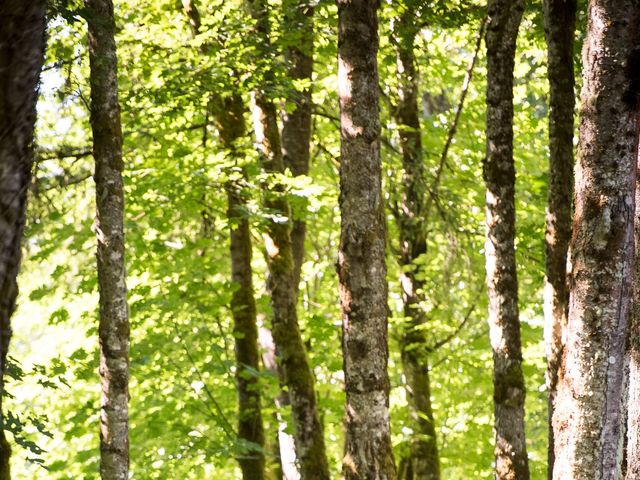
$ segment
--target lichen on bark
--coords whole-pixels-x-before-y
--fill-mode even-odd
[[[338,263],[343,329],[343,365],[345,376],[346,404],[346,444],[342,470],[346,479],[393,480],[396,474],[390,438],[389,413],[389,379],[387,371],[388,350],[387,337],[387,289],[385,255],[386,229],[381,188],[380,135],[377,62],[378,38],[377,1],[363,0],[338,0],[338,81],[341,115],[340,205],[341,215],[341,233]]]
[[[100,450],[101,454],[100,471],[102,480],[127,480],[129,475],[129,443],[128,426],[129,334],[130,330],[127,299],[125,259],[123,162],[122,153],[122,137],[118,92],[114,10],[112,0],[86,0],[88,27],[88,41],[90,65],[91,103],[90,118],[93,136],[93,154],[95,162],[96,206],[96,216],[94,225],[97,241],[97,262],[99,297],[99,313],[100,373],[102,388],[101,407]]]
[[[553,421],[555,444],[555,461],[553,475],[554,480],[618,480],[621,474],[624,431],[625,376],[624,357],[627,334],[634,263],[633,230],[635,207],[637,144],[637,106],[626,101],[633,79],[628,75],[629,62],[636,43],[638,1],[634,0],[590,0],[587,32],[583,49],[583,85],[581,94],[579,142],[575,178],[575,207],[571,245],[570,301],[563,356],[558,375],[558,386]]]
[[[490,339],[493,351],[493,367],[495,434],[495,473],[498,480],[528,480],[529,470],[525,437],[524,412],[525,388],[523,376],[515,250],[515,168],[513,156],[513,83],[516,40],[524,8],[523,0],[490,0],[488,6],[488,21],[486,37],[487,53],[487,120],[486,124],[487,148],[483,171],[486,187],[486,237],[485,248],[489,310]]]
[[[279,362],[290,400],[295,431],[294,440],[302,478],[306,480],[329,480],[329,470],[325,447],[323,429],[318,412],[313,373],[308,362],[306,348],[301,335],[296,307],[298,289],[291,233],[291,214],[288,202],[284,195],[283,186],[278,184],[270,186],[265,182],[263,186],[263,205],[274,217],[266,224],[264,234],[269,272],[267,286],[271,297],[272,317],[272,333]],[[285,170],[276,107],[266,90],[273,81],[273,72],[267,67],[261,86],[252,92],[252,113],[256,141],[263,169],[268,174],[282,174]],[[263,0],[246,0],[246,6],[255,22],[256,49],[265,58],[271,49],[270,28],[267,3]]]

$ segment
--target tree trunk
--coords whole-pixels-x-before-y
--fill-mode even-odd
[[[486,196],[487,236],[485,246],[489,308],[489,323],[494,365],[493,377],[494,395],[496,480],[529,480],[529,471],[525,438],[524,413],[525,388],[523,375],[518,304],[518,290],[514,242],[515,234],[515,170],[513,156],[513,80],[516,39],[524,7],[523,0],[489,0],[488,9],[489,20],[486,37],[487,51],[487,151],[483,172],[487,190]]]
[[[403,190],[401,210],[396,218],[399,232],[401,277],[404,311],[407,323],[402,331],[401,348],[403,368],[406,379],[406,390],[414,432],[408,461],[413,480],[440,480],[440,471],[436,434],[431,403],[425,323],[427,319],[420,305],[423,295],[424,283],[417,274],[416,260],[426,253],[426,214],[424,202],[426,190],[418,101],[418,72],[415,64],[414,43],[417,30],[413,22],[414,11],[408,7],[394,22],[392,41],[396,49],[399,100],[397,110],[403,170]]]
[[[116,45],[114,37],[115,25],[112,0],[87,0],[88,36],[90,62],[91,112],[90,118],[93,134],[93,153],[95,161],[96,207],[95,231],[97,238],[97,260],[100,314],[99,325],[100,359],[100,373],[102,386],[100,446],[101,455],[100,472],[103,480],[128,480],[129,460],[128,419],[129,337],[130,328],[128,314],[125,265],[123,168],[122,149],[122,136],[118,98]]]
[[[341,119],[340,205],[342,219],[338,266],[343,325],[343,364],[345,375],[346,405],[346,442],[343,472],[345,479],[393,480],[396,475],[390,439],[387,322],[388,309],[385,255],[386,229],[381,186],[380,133],[377,60],[378,40],[377,0],[338,0],[338,70]]]
[[[272,317],[272,333],[292,408],[295,431],[295,444],[302,480],[330,479],[322,426],[317,410],[313,375],[307,359],[305,346],[299,328],[296,308],[297,298],[297,285],[291,236],[290,209],[280,186],[270,187],[265,183],[264,206],[276,216],[288,219],[285,223],[275,219],[268,223],[264,234],[269,272],[268,287],[271,297]],[[268,173],[283,173],[285,167],[282,153],[275,106],[263,89],[253,91],[253,106],[254,128],[264,170]],[[262,0],[246,0],[249,10],[256,23],[256,32],[258,39],[258,48],[265,57],[271,49],[267,3]],[[267,71],[262,83],[268,87],[274,82],[271,72]]]
[[[311,109],[312,105],[311,86],[302,89],[292,88],[286,101],[293,104],[293,110],[289,112],[284,112],[282,126],[282,148],[285,167],[290,169],[293,175],[308,175],[309,171],[311,127]],[[285,54],[288,65],[288,76],[293,81],[308,81],[310,86],[313,70],[313,20],[314,8],[312,3],[307,0],[289,0],[284,2],[285,23],[294,35],[288,40],[293,44],[287,47]],[[304,244],[306,232],[306,223],[304,219],[294,219],[291,232],[291,239],[294,262],[294,277],[298,286],[304,257]]]
[[[258,333],[251,263],[252,253],[252,246],[249,222],[243,211],[246,203],[242,189],[242,178],[238,181],[230,180],[226,186],[228,201],[228,210],[227,214],[230,226],[231,277],[237,288],[232,295],[231,308],[234,320],[234,329],[236,366],[236,378],[238,401],[238,438],[250,448],[238,457],[244,480],[264,480],[265,464],[264,450],[265,441],[260,402],[260,386],[254,372],[259,370],[260,353],[258,347]],[[240,94],[233,94],[226,98],[216,98],[214,112],[222,146],[231,157],[237,155],[236,144],[245,135],[244,105]]]
[[[33,158],[32,146],[38,94],[37,88],[44,58],[46,1],[40,0],[26,3],[16,0],[5,0],[0,5],[0,419],[4,420],[2,402],[5,393],[4,389],[7,357],[11,335],[11,317],[15,309],[18,290],[17,279],[21,257],[21,242],[24,226],[28,186],[30,181]],[[4,432],[0,428],[0,480],[9,480],[11,449]]]
[[[549,132],[549,185],[546,221],[545,247],[546,251],[544,302],[545,324],[545,346],[547,362],[546,383],[548,394],[548,419],[552,420],[557,381],[557,373],[562,356],[562,332],[566,327],[569,298],[566,271],[568,247],[571,235],[571,208],[573,189],[573,122],[575,102],[573,53],[577,0],[544,0],[545,33],[548,55],[548,73],[550,93]],[[549,420],[548,441],[548,479],[552,478],[554,458],[554,442],[552,425]]]
[[[581,96],[580,136],[576,169],[575,208],[571,246],[571,286],[566,341],[558,376],[558,384],[553,421],[555,448],[554,480],[611,480],[620,479],[623,447],[625,388],[624,350],[628,332],[628,321],[634,264],[633,223],[635,208],[637,133],[638,55],[631,55],[637,46],[638,4],[636,0],[592,0],[589,5],[589,19],[583,54],[583,86]]]
[[[259,382],[254,372],[259,370],[260,353],[258,343],[257,313],[252,276],[252,244],[249,220],[244,213],[246,202],[242,189],[242,184],[245,176],[243,171],[239,179],[230,180],[225,186],[228,200],[227,216],[230,226],[231,279],[237,287],[232,296],[230,305],[234,322],[234,331],[236,370],[235,374],[238,400],[238,437],[246,449],[237,459],[241,469],[244,480],[263,480],[265,476],[265,458],[264,454],[265,438],[260,402],[261,398]],[[244,119],[244,103],[240,94],[234,91],[229,97],[222,97],[214,93],[211,96],[209,104],[214,117],[221,144],[227,155],[233,158],[238,156],[237,144],[246,133],[246,127]],[[200,33],[201,17],[196,2],[189,0],[182,0],[183,10],[189,19],[189,23],[194,37]]]
[[[635,480],[640,478],[640,282],[637,281],[640,277],[640,264],[637,260],[640,254],[640,210],[636,207],[634,233],[636,261],[635,265],[631,316],[630,321],[631,325],[629,337],[627,359],[629,380],[628,381],[627,412],[627,423],[626,454],[625,461],[626,465],[625,480]],[[636,206],[640,205],[640,183],[636,182],[635,201]],[[640,119],[636,113],[636,121],[640,123]],[[638,164],[639,157],[636,162],[636,169]]]
[[[294,176],[308,175],[309,171],[310,152],[312,95],[311,82],[313,70],[313,24],[314,6],[306,0],[284,0],[283,5],[288,45],[285,51],[285,59],[287,63],[287,74],[292,83],[300,80],[308,82],[309,86],[299,89],[294,85],[288,92],[287,101],[292,111],[282,111],[282,131],[281,135],[284,166],[289,169]],[[294,266],[294,283],[298,292],[305,249],[306,223],[304,217],[298,218],[292,213],[291,241]],[[286,432],[286,423],[280,414],[279,431],[279,450],[281,454],[281,464],[285,480],[300,478],[295,462],[295,452],[292,448],[292,436]],[[276,400],[279,409],[291,404],[287,393],[284,389]]]
[[[273,446],[272,451],[277,463],[273,469],[272,474],[278,480],[300,480],[300,475],[296,461],[295,442],[293,436],[287,432],[287,422],[283,419],[282,411],[290,405],[289,399],[286,391],[282,389],[274,401],[276,408],[274,414],[275,423],[278,427]],[[265,327],[261,323],[259,327],[259,340],[262,351],[262,359],[264,367],[274,375],[278,377],[282,383],[283,377],[282,368],[278,367],[276,350],[271,331]]]

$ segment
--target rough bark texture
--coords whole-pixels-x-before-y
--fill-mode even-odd
[[[24,227],[27,193],[33,160],[32,143],[36,116],[37,88],[44,58],[46,2],[41,0],[26,3],[16,0],[5,0],[0,5],[0,418],[3,419],[2,408],[7,357],[11,335],[11,317],[15,309],[18,290],[17,279],[21,256],[21,241]],[[0,428],[0,480],[10,479],[10,460],[11,450],[4,431]]]
[[[398,86],[397,122],[399,126],[400,143],[403,169],[403,187],[401,210],[397,216],[400,245],[401,284],[403,291],[404,314],[407,320],[401,337],[401,354],[406,383],[406,391],[413,423],[414,437],[411,442],[410,456],[406,463],[410,478],[417,480],[439,480],[440,473],[436,434],[431,403],[425,323],[427,319],[419,304],[423,297],[424,283],[417,274],[415,261],[426,252],[426,214],[424,201],[426,193],[425,179],[418,100],[419,96],[418,85],[419,75],[415,64],[414,43],[417,32],[413,19],[414,11],[408,7],[394,22],[392,40],[396,50]]]
[[[548,394],[548,418],[552,419],[557,383],[557,373],[562,356],[562,332],[566,327],[569,298],[566,270],[568,249],[571,233],[571,209],[573,190],[573,138],[575,97],[574,90],[575,83],[574,74],[573,55],[577,0],[544,0],[545,35],[548,55],[548,73],[550,93],[549,108],[549,183],[545,241],[546,252],[544,302],[545,326],[545,346],[547,362],[546,383]],[[548,478],[552,477],[554,458],[553,428],[549,420],[548,441]]]
[[[307,359],[305,346],[299,328],[296,308],[297,298],[297,285],[291,236],[291,223],[274,220],[267,224],[264,236],[266,245],[269,272],[268,287],[271,296],[272,316],[272,333],[292,409],[295,432],[295,446],[303,480],[320,479],[330,479],[322,426],[317,410],[313,375]],[[268,173],[283,173],[285,167],[282,153],[275,106],[263,89],[253,92],[253,106],[254,128],[264,170]],[[258,47],[266,57],[270,47],[268,10],[265,0],[247,0],[247,6],[256,23],[255,29]],[[289,205],[278,186],[269,188],[265,183],[264,206],[277,217],[291,219]],[[268,86],[272,82],[268,70],[263,84]]]
[[[246,203],[242,190],[241,182],[230,181],[227,185],[228,210],[227,214],[230,224],[231,277],[237,288],[232,295],[231,306],[234,322],[234,328],[238,406],[238,437],[243,443],[247,443],[250,448],[238,458],[244,480],[263,480],[265,476],[265,459],[263,451],[265,440],[260,403],[260,388],[258,379],[253,372],[259,371],[260,353],[258,347],[258,330],[256,320],[256,307],[251,268],[252,246],[249,222],[244,210]],[[222,146],[231,157],[237,155],[237,141],[245,135],[244,106],[241,95],[233,94],[229,97],[217,100],[214,112]]]
[[[494,390],[496,480],[528,480],[529,472],[525,439],[524,414],[525,387],[523,378],[518,303],[518,290],[514,244],[515,230],[515,170],[513,156],[513,77],[516,40],[524,5],[523,0],[490,0],[488,6],[489,18],[486,37],[488,70],[487,77],[487,150],[483,173],[487,190],[486,196],[487,236],[485,246],[488,294],[489,298],[489,324],[494,366],[493,378]]]
[[[631,325],[629,336],[627,361],[629,378],[628,382],[626,456],[625,461],[626,465],[625,480],[636,480],[640,478],[640,284],[638,280],[640,276],[640,264],[637,260],[640,254],[640,211],[637,207],[640,203],[640,183],[636,182],[635,200],[636,204],[634,232],[636,262],[634,272],[633,295],[630,321]],[[636,113],[636,121],[640,123],[640,120]],[[638,162],[640,157],[637,157],[636,166]]]
[[[391,480],[396,476],[390,438],[389,415],[389,379],[387,369],[388,352],[387,333],[387,293],[385,251],[386,230],[381,189],[380,132],[377,64],[378,38],[377,1],[365,0],[339,0],[338,69],[341,118],[341,148],[340,181],[341,234],[338,264],[343,325],[343,366],[345,374],[346,406],[346,442],[343,472],[346,479]]]
[[[314,10],[313,3],[307,0],[289,0],[284,2],[284,8],[286,17],[285,22],[289,31],[294,33],[287,40],[293,44],[288,46],[285,53],[288,66],[288,77],[294,81],[309,81],[309,87],[299,90],[294,87],[289,93],[287,101],[293,104],[292,111],[283,113],[282,132],[282,148],[285,167],[290,169],[293,175],[308,175],[309,171],[311,127],[311,112],[312,102],[310,85],[313,69],[313,16]],[[306,224],[304,219],[294,219],[291,232],[291,238],[294,261],[294,276],[298,285],[304,256],[304,244],[306,232]]]
[[[122,143],[122,136],[118,98],[116,45],[114,37],[115,27],[112,0],[87,0],[91,96],[91,123],[93,135],[93,153],[95,161],[96,207],[95,231],[97,238],[97,259],[100,317],[99,321],[100,371],[102,387],[100,445],[101,456],[100,471],[103,480],[128,480],[129,460],[128,418],[129,340],[129,325],[126,284],[125,279],[124,207]]]
[[[555,445],[554,479],[589,480],[620,479],[624,428],[625,377],[624,358],[634,264],[633,227],[635,200],[637,142],[636,108],[638,77],[637,55],[631,55],[637,46],[637,0],[590,0],[588,28],[583,51],[583,86],[581,94],[580,136],[575,179],[575,208],[571,246],[571,287],[566,342],[560,367],[553,422]]]

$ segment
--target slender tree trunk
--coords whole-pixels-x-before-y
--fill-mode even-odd
[[[97,258],[100,316],[99,323],[100,359],[100,373],[102,386],[100,444],[101,457],[100,470],[102,480],[128,480],[129,462],[128,414],[129,344],[129,326],[125,266],[123,169],[122,148],[122,136],[118,98],[116,45],[114,37],[115,25],[112,0],[87,0],[88,16],[88,35],[90,62],[91,108],[90,118],[93,134],[93,153],[95,161],[96,207],[95,231],[97,238]]]
[[[633,226],[635,207],[637,136],[638,55],[631,55],[637,46],[638,16],[638,0],[591,0],[583,57],[583,86],[581,96],[580,136],[576,169],[575,208],[571,246],[571,274],[570,301],[565,345],[559,372],[553,422],[555,446],[554,480],[618,480],[621,475],[624,429],[625,377],[624,354],[628,331],[628,322],[634,265]]]
[[[258,341],[257,313],[252,276],[252,245],[249,221],[244,212],[246,204],[242,186],[245,176],[243,172],[240,179],[231,179],[226,185],[228,205],[227,216],[230,226],[231,279],[236,285],[230,304],[234,321],[234,332],[238,405],[238,438],[249,448],[239,456],[238,460],[244,480],[263,480],[265,476],[265,458],[264,454],[265,438],[260,402],[261,398],[259,381],[254,372],[259,370],[260,355]],[[219,133],[221,144],[227,155],[233,158],[238,156],[237,144],[246,133],[243,99],[239,93],[233,91],[230,96],[224,97],[212,93],[209,104]],[[191,0],[182,0],[183,9],[188,18],[193,36],[199,35],[201,26],[201,18],[197,3]]]
[[[313,375],[307,359],[305,346],[299,328],[296,308],[297,298],[297,283],[291,237],[291,223],[275,221],[268,222],[264,235],[269,269],[268,288],[270,292],[273,316],[272,321],[272,332],[279,361],[287,388],[292,409],[295,432],[296,453],[299,461],[301,477],[305,480],[330,478],[322,428],[317,410]],[[264,88],[253,92],[253,107],[254,127],[264,169],[268,173],[283,173],[285,167],[282,152],[275,105],[268,97]],[[247,0],[247,6],[256,23],[255,29],[259,48],[265,56],[269,54],[270,44],[267,4],[262,0]],[[265,185],[264,206],[283,218],[291,219],[289,206],[279,186],[269,188]],[[262,83],[269,87],[274,79],[268,70]]]
[[[282,148],[285,167],[290,169],[293,175],[308,175],[309,171],[311,127],[311,111],[312,103],[310,83],[313,71],[313,18],[314,10],[313,3],[308,0],[286,0],[284,4],[285,22],[292,36],[289,40],[293,45],[288,46],[285,53],[288,66],[288,76],[293,81],[307,81],[309,86],[301,89],[293,88],[289,93],[287,101],[293,104],[293,109],[289,112],[284,112],[282,126]],[[298,285],[300,279],[301,269],[304,257],[304,244],[306,232],[306,223],[304,219],[294,219],[291,232],[291,239],[294,261],[294,277]]]
[[[426,317],[420,305],[423,295],[424,283],[417,274],[416,260],[427,252],[425,223],[427,219],[424,202],[426,191],[418,101],[419,96],[418,85],[419,75],[415,64],[414,43],[417,31],[413,21],[414,11],[408,6],[394,22],[392,40],[396,49],[399,99],[397,109],[397,117],[402,155],[403,175],[402,183],[404,187],[400,214],[397,218],[400,241],[401,282],[403,293],[404,314],[407,319],[401,338],[401,351],[403,367],[406,379],[406,388],[415,437],[411,441],[409,464],[413,480],[439,480],[440,472],[436,434],[431,403],[425,323]]]
[[[312,94],[310,85],[313,71],[313,23],[314,5],[307,0],[284,0],[283,5],[288,45],[285,51],[288,78],[293,82],[306,81],[309,85],[301,89],[294,86],[289,90],[287,99],[288,107],[282,114],[282,131],[281,135],[284,166],[289,169],[294,176],[309,175]],[[298,290],[300,281],[305,249],[306,223],[304,217],[298,218],[292,213],[293,221],[290,235],[294,264],[294,282]],[[281,454],[281,463],[285,480],[300,478],[295,461],[295,453],[292,449],[292,436],[286,432],[286,424],[280,414],[279,431],[279,450]],[[277,400],[278,408],[284,408],[290,404],[287,391],[283,390]]]
[[[626,454],[625,461],[626,465],[625,480],[635,480],[640,478],[640,284],[638,280],[640,276],[640,264],[637,260],[640,254],[640,211],[637,207],[640,203],[640,183],[636,181],[635,201],[636,206],[634,232],[636,262],[634,272],[633,295],[630,321],[631,325],[629,338],[627,359],[629,380],[628,381],[627,412],[627,423]],[[636,121],[640,124],[640,119],[636,113]],[[636,162],[636,168],[638,168],[639,157]]]
[[[573,121],[575,105],[573,51],[577,4],[576,0],[544,0],[545,33],[548,55],[548,73],[550,93],[549,134],[549,184],[545,242],[546,253],[544,301],[545,323],[545,346],[547,362],[546,380],[548,395],[549,428],[548,433],[548,479],[552,478],[554,458],[554,440],[551,422],[556,394],[557,373],[562,357],[562,332],[566,327],[569,298],[566,270],[568,248],[571,235],[571,208],[573,189]]]
[[[24,228],[27,194],[33,160],[32,143],[36,116],[37,90],[41,70],[44,59],[46,1],[40,0],[25,3],[18,0],[5,0],[0,5],[0,419],[4,419],[2,407],[8,351],[12,332],[11,317],[15,309],[18,290],[17,279],[21,257],[21,241]],[[4,432],[0,428],[0,480],[9,480],[11,449]]]
[[[237,181],[233,180],[227,184],[228,210],[227,216],[231,225],[230,240],[231,270],[232,280],[237,286],[232,296],[231,305],[234,321],[235,354],[237,363],[236,376],[238,403],[238,436],[241,441],[252,444],[251,448],[239,456],[238,460],[245,480],[264,480],[265,464],[264,450],[265,441],[260,402],[260,386],[254,372],[259,369],[260,354],[258,346],[258,333],[251,263],[252,253],[252,246],[249,222],[243,211],[246,203],[242,189],[242,178]],[[240,95],[234,93],[229,98],[216,98],[214,112],[222,146],[230,156],[237,156],[237,142],[245,135],[244,104]]]
[[[489,20],[486,37],[488,70],[487,79],[487,150],[483,173],[487,189],[486,197],[487,237],[485,245],[488,295],[489,299],[489,323],[494,365],[493,379],[494,395],[496,480],[529,480],[529,471],[525,438],[524,413],[525,388],[523,375],[518,304],[518,290],[514,242],[515,236],[515,170],[513,156],[513,83],[514,61],[517,34],[524,7],[523,0],[489,0],[488,9]]]
[[[276,410],[274,416],[278,429],[273,448],[273,455],[277,462],[276,468],[274,468],[272,474],[279,480],[300,480],[300,474],[296,462],[295,442],[293,436],[286,431],[288,426],[282,415],[282,411],[290,405],[286,391],[281,390],[279,395],[275,399]],[[283,377],[282,368],[278,368],[276,350],[271,331],[267,327],[259,326],[259,338],[262,351],[262,358],[264,367],[275,375],[282,381]]]
[[[346,442],[343,472],[345,479],[394,480],[396,473],[390,439],[387,322],[388,309],[385,255],[386,229],[381,186],[380,133],[377,60],[378,38],[377,0],[338,0],[338,71],[341,118],[340,206],[342,219],[338,266],[343,325],[343,363],[345,375],[346,405]]]

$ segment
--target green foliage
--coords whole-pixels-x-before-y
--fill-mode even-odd
[[[135,479],[241,478],[234,457],[256,447],[237,442],[234,433],[237,418],[232,323],[229,301],[234,288],[230,280],[225,184],[232,178],[241,185],[253,231],[255,285],[259,312],[268,326],[269,311],[260,233],[270,213],[260,208],[260,182],[283,184],[294,218],[305,218],[308,228],[299,304],[300,321],[314,373],[333,475],[338,478],[343,446],[342,422],[344,403],[337,280],[334,267],[339,238],[338,183],[339,140],[336,51],[337,27],[335,2],[321,0],[315,9],[312,158],[310,177],[261,175],[250,133],[241,139],[233,156],[222,150],[210,108],[211,93],[226,96],[232,90],[240,92],[248,106],[251,88],[262,88],[285,109],[292,108],[282,100],[291,84],[286,77],[285,47],[299,42],[278,1],[270,2],[273,45],[266,56],[258,56],[252,22],[239,0],[201,2],[201,29],[194,37],[180,3],[174,0],[116,2],[120,96],[124,134],[128,287],[132,327],[131,364],[131,468]],[[42,84],[37,131],[37,159],[29,208],[19,306],[11,352],[27,374],[12,366],[7,426],[20,446],[13,459],[15,479],[98,478],[99,394],[97,340],[97,290],[94,253],[92,159],[87,103],[89,95],[84,13],[77,2],[52,2],[47,62]],[[491,352],[488,341],[484,287],[484,192],[480,167],[484,156],[484,96],[486,72],[482,50],[428,219],[428,250],[415,266],[424,283],[426,324],[433,401],[443,473],[446,479],[492,478],[492,413]],[[547,178],[545,49],[539,16],[533,9],[526,15],[520,34],[516,73],[517,240],[527,395],[527,433],[534,480],[546,477],[546,403],[543,374],[541,291],[543,275],[543,236]],[[416,48],[422,98],[422,136],[428,185],[432,184],[485,10],[483,3],[441,1],[415,3],[420,28]],[[395,54],[389,40],[390,23],[403,7],[404,2],[385,2],[380,12],[381,49],[379,56],[383,135],[384,192],[390,207],[399,195],[402,174],[397,126],[392,115],[397,99]],[[398,343],[403,318],[397,262],[398,233],[389,209],[390,357],[392,430],[396,459],[406,452],[411,434]],[[275,436],[274,404],[279,381],[262,370],[258,375],[263,395],[263,415],[269,436]]]

